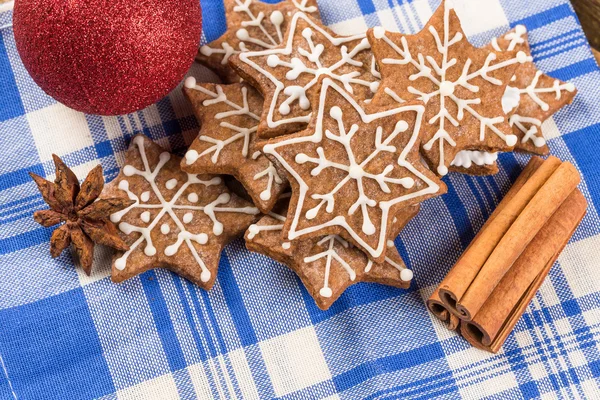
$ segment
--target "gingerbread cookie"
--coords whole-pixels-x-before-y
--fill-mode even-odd
[[[228,64],[229,58],[234,54],[249,51],[258,51],[273,48],[281,44],[292,14],[298,10],[309,14],[316,19],[320,19],[317,5],[315,0],[285,0],[275,4],[270,4],[255,0],[224,0],[224,4],[227,24],[227,31],[218,39],[200,48],[197,56],[197,60],[211,69],[226,83],[239,82],[240,78],[237,74]]]
[[[196,116],[200,122],[201,128],[198,136],[190,146],[181,164],[182,170],[189,173],[232,174],[244,187],[256,206],[264,213],[270,210],[287,186],[287,180],[278,167],[263,155],[255,145],[256,133],[263,102],[262,98],[256,90],[246,83],[224,85],[207,83],[198,85],[193,77],[185,79],[184,92],[193,105]]]
[[[368,257],[376,262],[383,262],[394,216],[403,208],[420,202],[425,199],[445,193],[447,187],[421,163],[419,152],[419,130],[424,109],[420,103],[408,103],[384,108],[361,104],[335,81],[328,77],[321,79],[321,90],[312,100],[313,112],[310,124],[306,130],[290,135],[269,140],[263,148],[265,154],[279,161],[288,176],[292,189],[292,195],[288,217],[284,227],[284,236],[289,240],[303,239],[331,234],[338,234],[367,253]],[[374,112],[365,111],[365,106]]]
[[[118,253],[113,260],[112,277],[113,282],[120,282],[150,269],[160,267],[169,269],[208,290],[214,283],[222,248],[232,239],[239,235],[256,220],[259,210],[247,202],[230,193],[219,177],[208,175],[196,175],[183,172],[180,168],[181,158],[167,152],[143,135],[137,135],[133,139],[125,158],[125,165],[117,177],[104,188],[101,198],[119,197],[133,200],[134,204],[110,216],[111,221],[118,224],[121,238],[130,246],[128,251]]]
[[[501,99],[507,84],[518,66],[532,60],[525,52],[496,53],[473,47],[466,39],[457,16],[447,1],[444,1],[421,32],[415,35],[387,32],[381,27],[370,29],[367,34],[383,79],[373,100],[373,104],[391,104],[418,98],[427,104],[422,129],[422,154],[432,170],[444,176],[456,155],[460,150],[511,151],[517,140],[502,109]]]
[[[287,207],[284,203],[280,212],[271,212],[256,223],[250,226],[245,235],[246,245],[249,250],[266,255],[287,266],[298,275],[318,306],[323,310],[328,309],[350,285],[361,281],[379,283],[404,288],[408,287],[412,278],[412,271],[408,270],[392,242],[388,243],[389,249],[383,263],[377,264],[368,259],[364,253],[338,235],[328,235],[323,237],[291,242],[282,241],[282,231]],[[402,219],[396,222],[394,230],[398,233],[418,211],[418,205],[407,208],[402,214]]]
[[[577,91],[572,83],[566,83],[551,77],[538,70],[532,61],[528,61],[517,69],[508,86],[502,100],[504,109],[507,114],[511,114],[509,120],[513,133],[518,139],[515,149],[521,151],[542,155],[548,154],[549,150],[541,130],[541,124],[554,113],[567,104],[571,103]],[[513,29],[499,38],[495,38],[485,47],[500,54],[509,51],[522,51],[531,59],[526,27],[522,25],[518,25]]]
[[[371,98],[379,84],[379,79],[372,74],[373,59],[368,42],[364,34],[345,37],[337,35],[312,18],[298,11],[292,17],[284,43],[272,49],[252,52],[245,52],[230,58],[230,62],[239,74],[259,89],[265,98],[265,105],[258,131],[259,137],[266,138],[296,132],[306,127],[310,117],[312,97],[318,89],[319,76],[327,76],[344,86],[345,90],[362,100]]]

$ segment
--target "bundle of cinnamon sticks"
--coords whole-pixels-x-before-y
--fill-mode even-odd
[[[426,303],[433,315],[446,323],[449,329],[458,330],[473,346],[496,353],[501,347],[547,275],[551,267],[581,221],[586,212],[587,202],[577,187],[580,177],[574,165],[551,156],[546,160],[534,156],[504,198],[466,250]]]

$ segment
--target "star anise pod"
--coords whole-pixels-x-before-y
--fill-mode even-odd
[[[60,227],[53,232],[50,241],[50,251],[53,258],[57,256],[72,243],[85,274],[90,275],[93,258],[94,245],[99,244],[108,246],[124,252],[130,248],[119,236],[116,228],[109,220],[110,215],[131,205],[133,201],[116,198],[102,199],[95,201],[102,191],[104,184],[102,169],[100,165],[92,169],[80,187],[76,176],[59,157],[53,154],[54,161],[56,168],[56,179],[53,183],[33,173],[29,173],[37,185],[45,201],[51,208],[34,212],[34,220],[43,226],[48,227],[63,223]]]

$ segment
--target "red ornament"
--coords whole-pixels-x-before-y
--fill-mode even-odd
[[[13,15],[14,34],[18,51],[26,68],[37,84],[52,97],[70,107],[90,114],[115,115],[128,113],[141,109],[155,102],[165,95],[179,83],[189,68],[197,52],[201,34],[201,16],[199,0],[16,0]]]

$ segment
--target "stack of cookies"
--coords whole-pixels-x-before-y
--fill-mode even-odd
[[[166,152],[143,136],[135,136],[120,175],[104,190],[103,197],[126,197],[134,203],[111,216],[130,249],[117,255],[113,264],[113,280],[121,281],[150,268],[166,267],[207,289],[213,286],[222,247],[245,231],[246,247],[283,263],[296,272],[320,308],[327,309],[349,285],[363,280],[406,288],[413,278],[394,246],[394,238],[417,213],[422,201],[447,192],[441,177],[451,171],[480,175],[496,173],[497,152],[518,150],[543,155],[549,152],[541,130],[542,122],[573,98],[576,88],[545,75],[532,64],[525,27],[518,26],[482,49],[468,43],[458,18],[448,2],[443,2],[422,31],[412,36],[376,28],[351,36],[339,36],[322,25],[315,0],[286,0],[274,5],[251,0],[225,0],[228,30],[221,38],[200,48],[197,59],[218,74],[224,84],[202,83],[189,76],[183,90],[193,107],[202,128],[183,159]],[[238,185],[225,185],[224,176],[233,177]]]

